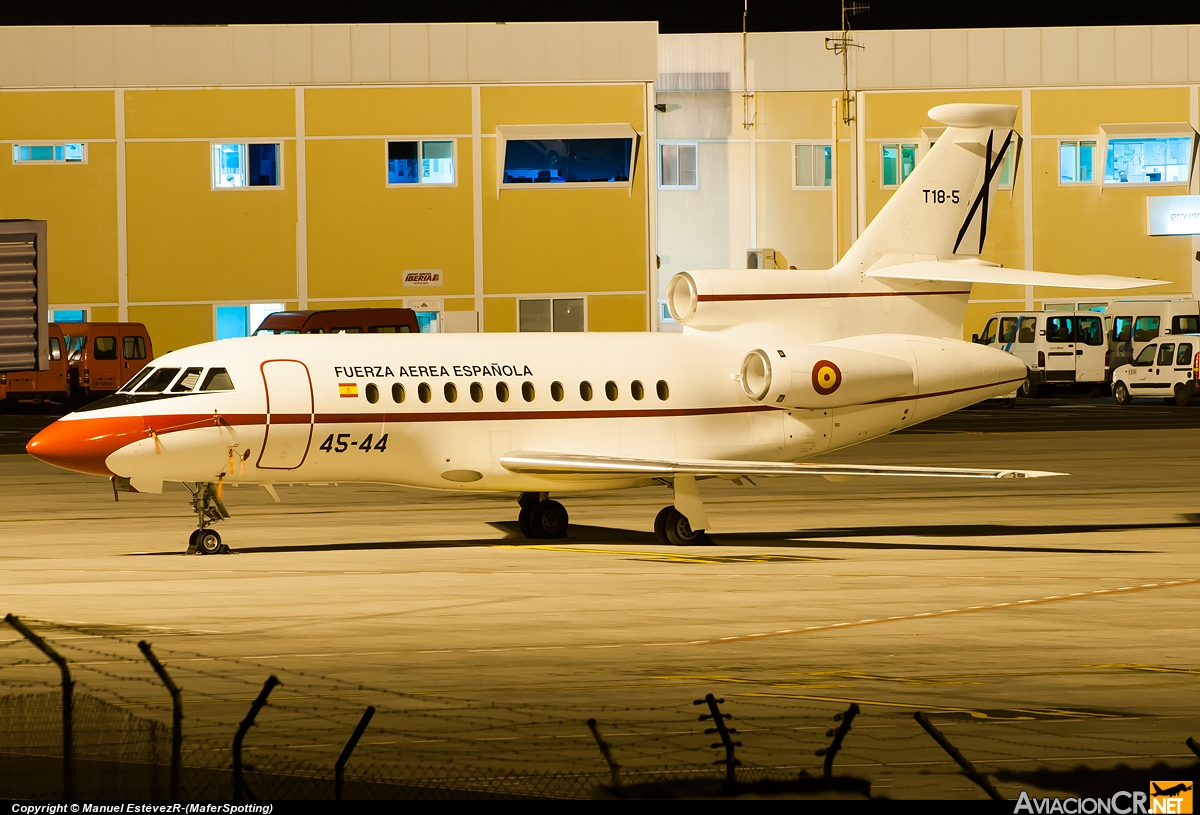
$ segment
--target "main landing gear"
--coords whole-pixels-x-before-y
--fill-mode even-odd
[[[561,503],[548,499],[548,493],[539,493],[525,492],[520,495],[519,504],[521,508],[518,520],[520,531],[527,537],[533,539],[554,539],[566,537],[569,520],[567,510]]]
[[[192,508],[196,513],[198,521],[198,528],[190,534],[187,554],[230,554],[229,547],[222,543],[221,536],[215,530],[211,529],[211,525],[230,517],[218,494],[217,486],[211,483],[197,483],[195,489],[185,484],[192,496]]]
[[[713,543],[704,529],[693,529],[688,518],[673,505],[669,505],[660,510],[654,521],[654,531],[656,536],[661,543],[678,546],[691,545],[705,545]]]

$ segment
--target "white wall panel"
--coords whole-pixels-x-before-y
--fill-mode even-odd
[[[472,82],[497,82],[506,79],[505,53],[507,42],[506,31],[507,25],[473,25],[466,28],[467,79]]]
[[[786,61],[785,88],[789,89],[802,90],[832,90],[841,88],[841,58],[824,47],[824,37],[838,35],[831,32],[793,32],[786,35],[785,47]]]
[[[423,24],[417,25],[389,25],[390,41],[390,77],[392,81],[423,83],[429,81],[429,39],[428,26]]]
[[[273,26],[270,30],[272,49],[271,73],[275,84],[307,84],[312,82],[312,35],[310,26],[288,26]]]
[[[32,51],[32,28],[10,28],[0,27],[0,86],[28,86],[33,84]]]
[[[147,27],[117,27],[113,29],[114,41],[114,79],[117,86],[134,87],[152,85],[154,71],[151,29]],[[270,82],[269,70],[264,80],[250,80]],[[264,53],[269,53],[269,49],[264,49]]]
[[[156,85],[185,85],[192,84],[194,63],[193,50],[193,33],[196,29],[168,26],[151,28],[153,51],[153,75],[151,82]]]
[[[387,27],[376,25],[354,25],[350,27],[351,57],[351,76],[353,82],[386,82],[390,79],[389,49],[389,33]]]
[[[1041,39],[1042,73],[1042,83],[1049,85],[1071,85],[1078,82],[1079,69],[1078,58],[1078,28],[1048,28],[1043,30]]]
[[[606,23],[597,23],[581,27],[582,79],[586,81],[598,80],[603,77],[615,77],[620,75],[620,33],[618,24]]]
[[[1200,82],[1200,26],[1190,26],[1188,29],[1188,75],[1189,81],[1196,82]]]
[[[854,74],[858,89],[893,88],[893,31],[862,31],[856,33],[856,38],[865,48],[853,50],[851,57],[854,63]]]
[[[1151,28],[1143,26],[1134,27],[1117,27],[1114,31],[1114,72],[1117,83],[1126,84],[1148,83],[1152,80],[1151,57]]]
[[[655,81],[657,74],[657,40],[658,26],[656,22],[621,23],[620,30],[620,58],[621,66],[619,78],[624,80],[641,81]]]
[[[313,81],[319,83],[347,83],[352,81],[351,62],[350,25],[323,25],[312,27],[312,65]]]
[[[258,84],[271,84],[273,80],[272,49],[272,28],[260,26],[233,27],[234,71],[234,83],[247,85]]]
[[[929,87],[931,81],[930,30],[897,30],[893,37],[894,50],[893,57],[893,66],[894,84],[898,87],[923,88]]]
[[[973,87],[996,87],[1005,85],[1004,70],[1004,31],[1000,29],[973,29],[967,31],[967,48],[968,84]]]
[[[233,83],[233,31],[227,27],[205,27],[195,29],[193,33],[193,80],[198,84],[206,86],[227,85]]]
[[[965,30],[948,29],[931,31],[930,45],[931,83],[933,87],[950,88],[962,88],[968,85],[967,34]]]
[[[773,91],[786,90],[786,59],[787,33],[760,33],[748,46],[748,54],[754,66],[753,75],[749,82],[751,90]]]
[[[466,26],[461,24],[432,24],[428,26],[429,38],[429,80],[433,82],[462,82],[467,80]]]
[[[547,73],[545,39],[559,35],[558,27],[522,24],[509,24],[503,27],[505,39],[503,56],[504,62],[503,76],[509,78],[544,79]]]
[[[34,29],[32,41],[33,53],[33,82],[38,85],[55,87],[70,86],[74,84],[74,69],[73,38],[71,29],[67,27],[40,27]]]
[[[582,39],[582,25],[577,23],[560,23],[546,26],[546,33],[544,39],[544,75],[547,81],[579,81],[583,76]]]
[[[1005,29],[1004,34],[1004,84],[1008,86],[1029,86],[1042,84],[1041,55],[1041,29]]]
[[[111,86],[114,80],[113,59],[113,30],[108,27],[74,27],[72,32],[74,55],[74,84],[78,86]],[[0,52],[5,47],[0,39]],[[0,84],[4,83],[0,74]]]
[[[1078,83],[1088,85],[1104,85],[1113,84],[1115,80],[1114,39],[1113,29],[1109,27],[1078,28],[1079,48],[1078,58],[1079,70]]]
[[[658,38],[658,86],[669,90],[674,88],[694,90],[693,85],[688,85],[686,78],[690,76],[694,85],[697,78],[704,78],[704,88],[742,91],[742,47],[740,34],[695,34],[691,35],[663,35]]]
[[[1154,26],[1151,32],[1151,81],[1155,83],[1186,82],[1188,77],[1188,31],[1186,27],[1176,26]]]

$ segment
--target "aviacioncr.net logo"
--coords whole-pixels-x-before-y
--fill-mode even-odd
[[[1128,815],[1193,815],[1192,797],[1193,785],[1191,781],[1169,781],[1165,782],[1152,782],[1149,793],[1138,791],[1120,791],[1107,798],[1083,797],[1061,798],[1031,798],[1026,791],[1021,792],[1014,809],[1014,815],[1025,813],[1032,815]]]

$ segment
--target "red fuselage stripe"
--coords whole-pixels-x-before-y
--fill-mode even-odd
[[[940,397],[969,391],[1018,383],[1024,381],[1025,377],[985,384],[954,389],[940,392],[894,397],[877,400],[867,404],[881,404]]]
[[[759,293],[698,295],[696,299],[700,302],[732,302],[755,301],[787,300],[840,299],[853,298],[966,295],[971,294],[970,290],[962,291],[898,291],[876,292],[824,292],[802,293]]]

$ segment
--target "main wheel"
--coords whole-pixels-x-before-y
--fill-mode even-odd
[[[666,519],[664,527],[667,540],[673,545],[680,546],[701,544],[706,542],[706,537],[703,530],[693,530],[687,517],[671,506],[671,512]]]
[[[222,543],[221,536],[215,530],[209,529],[199,530],[196,538],[199,550],[203,554],[209,555],[221,553]]]
[[[528,538],[533,538],[537,537],[531,522],[531,518],[533,510],[533,505],[521,507],[518,519],[518,524],[521,534]]]
[[[1176,385],[1174,392],[1174,404],[1181,407],[1189,406],[1192,402],[1192,395],[1188,385],[1180,383]]]
[[[1019,389],[1021,396],[1028,398],[1035,398],[1038,396],[1039,386],[1031,380],[1031,374],[1027,374],[1026,378],[1022,383]]]
[[[654,532],[659,541],[665,545],[672,545],[670,540],[667,535],[666,526],[671,514],[677,512],[673,506],[668,505],[660,510],[654,521]]]
[[[533,507],[530,516],[529,522],[535,538],[550,539],[566,537],[569,520],[567,510],[561,503],[551,500],[546,500],[540,502]]]
[[[1117,382],[1113,387],[1113,395],[1118,405],[1126,406],[1131,404],[1132,398],[1127,386],[1122,382]]]

